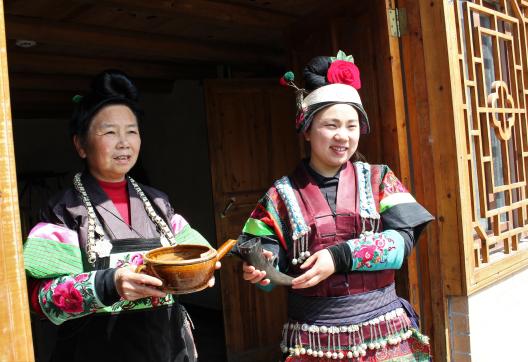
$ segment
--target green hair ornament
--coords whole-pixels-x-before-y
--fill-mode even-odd
[[[348,57],[343,51],[339,50],[336,56],[337,57],[330,57],[331,62],[335,61],[336,60],[341,60],[350,62],[354,63],[354,59],[352,55],[348,55]]]
[[[78,104],[80,103],[83,97],[82,95],[76,95],[72,97],[72,102]]]

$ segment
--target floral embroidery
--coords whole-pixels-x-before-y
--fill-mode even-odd
[[[40,304],[43,312],[53,323],[58,325],[69,319],[80,317],[105,307],[96,295],[94,286],[95,272],[89,273],[84,273],[73,276],[65,276],[47,281],[39,293]]]
[[[88,274],[82,273],[84,274],[80,274],[74,277],[75,281],[78,282],[82,282],[88,279]]]
[[[169,294],[163,298],[154,297],[144,298],[132,301],[121,300],[115,303],[110,307],[105,309],[104,311],[109,311],[115,313],[122,311],[131,310],[136,310],[150,308],[154,308],[173,304],[173,297]]]
[[[59,308],[63,311],[67,313],[79,313],[83,311],[83,298],[80,292],[74,286],[75,280],[69,280],[65,282],[57,285],[52,295],[52,299],[55,306]]]
[[[143,253],[137,252],[135,253],[130,253],[122,254],[118,255],[119,259],[115,261],[115,268],[118,268],[131,265],[137,266],[143,264]]]
[[[384,193],[385,196],[396,193],[406,193],[408,192],[404,185],[400,181],[390,169],[385,175],[382,182],[380,186],[380,190]]]
[[[130,261],[129,261],[131,265],[139,265],[143,264],[143,257],[141,253],[136,253],[130,256]]]
[[[360,270],[365,271],[398,268],[403,260],[403,240],[397,232],[391,231],[364,235],[358,239],[352,239],[347,242],[351,249],[353,262],[352,265],[352,270]]]

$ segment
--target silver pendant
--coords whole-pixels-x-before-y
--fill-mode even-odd
[[[104,232],[103,228],[99,225],[96,225],[95,229],[95,233],[96,233],[101,236],[104,236]]]
[[[171,245],[168,240],[164,235],[161,235],[160,240],[160,244],[161,242],[162,246],[166,247],[167,246],[171,246]]]
[[[94,250],[96,252],[97,256],[101,258],[110,256],[113,245],[112,244],[108,239],[99,239],[96,243]]]

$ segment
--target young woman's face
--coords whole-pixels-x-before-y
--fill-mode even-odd
[[[122,105],[108,105],[99,110],[93,118],[88,130],[85,140],[81,141],[77,136],[74,136],[74,141],[77,151],[81,158],[86,158],[89,170],[94,177],[102,181],[113,182],[122,181],[127,174],[137,161],[141,143],[138,125],[136,117],[129,107]]]
[[[346,104],[338,104],[327,107],[316,113],[309,129],[305,134],[305,139],[311,143],[311,152],[310,165],[316,171],[324,176],[332,176],[336,174],[342,165],[348,161],[357,149],[360,136],[360,128],[358,112],[351,106]]]

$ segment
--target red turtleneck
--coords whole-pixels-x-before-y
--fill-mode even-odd
[[[108,196],[113,203],[124,221],[130,226],[130,201],[128,195],[127,183],[126,179],[119,182],[108,182],[97,180],[98,183]]]

